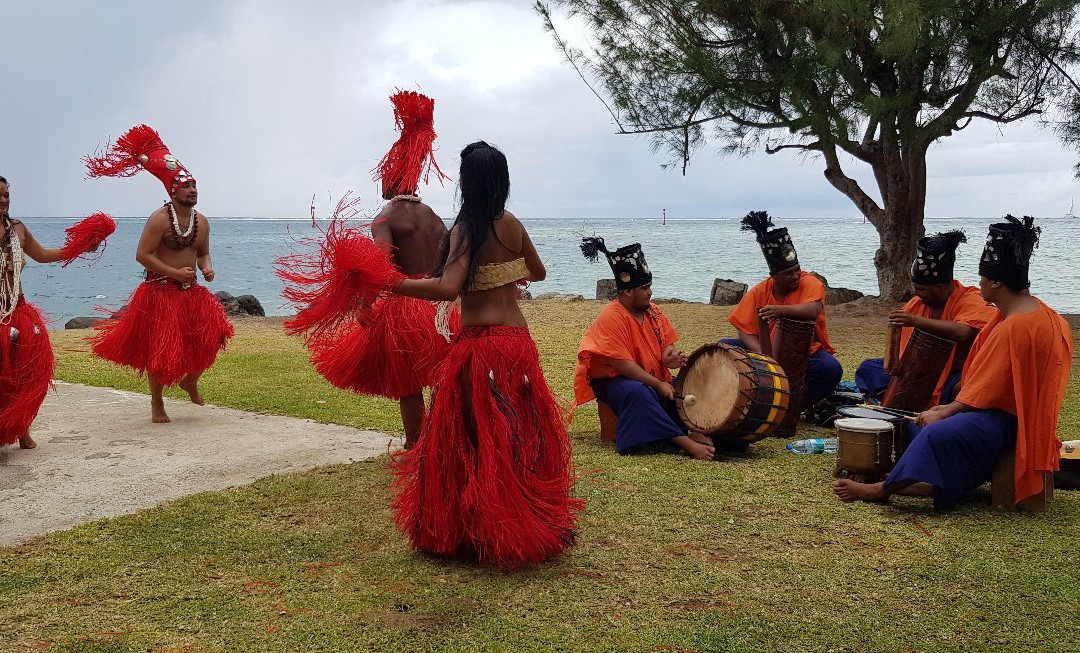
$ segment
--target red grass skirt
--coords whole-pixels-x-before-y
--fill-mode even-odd
[[[37,308],[20,298],[18,305],[8,324],[0,324],[0,446],[10,445],[26,434],[37,414],[51,384],[54,365],[54,357],[45,323]],[[13,328],[18,332],[18,342],[13,344],[11,336]]]
[[[142,283],[136,288],[120,318],[95,324],[95,334],[89,338],[94,354],[104,359],[135,369],[141,374],[155,375],[163,385],[174,385],[189,373],[201,373],[210,367],[233,334],[233,330],[219,301],[203,285],[195,284],[185,290],[170,281],[166,283]]]
[[[506,568],[541,562],[573,545],[577,513],[584,508],[584,501],[570,496],[573,483],[569,440],[562,414],[540,368],[538,353],[526,327],[465,327],[449,351],[416,447],[397,456],[393,464],[399,493],[392,506],[398,527],[408,535],[414,548],[441,556],[472,559]]]
[[[437,304],[431,302],[402,296],[391,295],[376,302],[363,322],[353,319],[329,337],[311,344],[313,365],[322,376],[335,386],[362,394],[382,396],[392,399],[421,394],[424,387],[434,386],[436,368],[445,358],[450,345],[436,329]],[[451,331],[457,331],[457,310],[451,316]]]

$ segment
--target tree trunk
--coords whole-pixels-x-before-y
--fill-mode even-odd
[[[906,301],[911,295],[910,267],[916,252],[916,243],[924,234],[921,205],[916,213],[906,202],[889,202],[887,198],[885,211],[876,226],[879,236],[880,245],[874,256],[874,261],[877,271],[880,297],[898,302]]]

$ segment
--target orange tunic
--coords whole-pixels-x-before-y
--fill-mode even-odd
[[[823,309],[815,320],[815,338],[810,350],[811,355],[823,348],[831,354],[835,354],[835,350],[830,344],[827,331],[825,309],[825,285],[817,278],[805,270],[801,272],[797,289],[778,301],[773,294],[774,281],[771,276],[753,287],[746,293],[728,319],[729,323],[741,331],[751,335],[759,335],[757,310],[767,305],[795,305],[818,301],[822,303]],[[774,321],[770,329],[776,329]]]
[[[982,330],[997,312],[996,308],[985,301],[976,286],[965,286],[958,281],[952,280],[953,290],[939,318],[934,318],[931,308],[917,297],[913,297],[902,309],[906,312],[921,317],[951,321],[966,325],[978,330]],[[955,347],[948,360],[932,396],[929,408],[938,405],[943,386],[949,375],[962,367],[968,355],[971,342]],[[913,331],[912,327],[905,327],[901,329],[900,355],[905,351]]]
[[[1056,427],[1070,372],[1073,344],[1068,322],[1037,299],[1039,306],[1037,310],[1004,318],[1000,312],[983,328],[973,345],[962,375],[962,388],[956,401],[981,409],[999,409],[1018,416],[1015,473],[1016,498],[1017,502],[1043,491],[1043,474],[1058,470],[1060,443],[1056,436]]]
[[[662,363],[662,352],[668,346],[678,341],[678,336],[670,321],[656,304],[651,304],[641,324],[616,298],[605,307],[583,336],[579,349],[574,381],[575,397],[575,406],[590,402],[595,396],[589,383],[589,378],[604,378],[618,375],[609,362],[615,360],[632,360],[650,374],[661,380],[670,382],[672,378],[670,371]]]

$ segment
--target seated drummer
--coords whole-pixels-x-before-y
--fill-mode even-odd
[[[957,342],[935,389],[929,407],[951,402],[955,396],[962,369],[972,342],[997,311],[984,300],[977,287],[964,285],[954,279],[955,251],[959,244],[967,239],[961,231],[950,231],[921,239],[917,245],[917,252],[910,271],[914,296],[903,308],[890,313],[890,323],[902,327],[900,341],[900,355],[906,348],[914,328]],[[880,398],[893,378],[884,372],[882,357],[864,360],[857,370],[855,377],[859,390],[869,397]]]
[[[677,414],[671,369],[681,367],[687,359],[673,344],[679,339],[677,333],[658,305],[651,303],[652,277],[639,244],[628,245],[613,252],[607,251],[602,238],[584,238],[581,248],[586,257],[595,262],[601,252],[605,254],[615,276],[617,298],[604,308],[584,335],[579,349],[575,377],[575,406],[586,403],[595,397],[610,406],[617,418],[616,449],[621,454],[650,450],[680,450],[697,459],[713,460],[714,448],[692,440]]]
[[[1070,327],[1062,317],[1029,293],[1028,264],[1039,233],[1029,216],[1020,221],[1009,215],[1004,223],[992,224],[979,267],[981,295],[999,310],[977,336],[963,371],[961,388],[955,400],[918,414],[914,439],[884,482],[872,484],[856,483],[846,479],[835,482],[834,491],[842,501],[883,501],[893,494],[933,496],[935,508],[947,507],[989,480],[1000,458],[1015,448],[1015,498],[1018,502],[1044,491],[1044,474],[1058,470],[1060,444],[1056,437],[1057,419],[1068,381],[1073,348]]]
[[[740,301],[728,320],[738,331],[739,339],[725,339],[720,342],[739,346],[756,353],[762,353],[758,323],[759,316],[771,321],[780,318],[815,321],[815,337],[810,349],[810,355],[805,376],[806,406],[812,405],[830,394],[842,378],[843,370],[828,339],[825,310],[825,287],[821,280],[808,272],[802,271],[787,228],[774,229],[771,217],[764,211],[749,212],[742,220],[742,229],[754,231],[769,268],[769,277],[749,290]]]

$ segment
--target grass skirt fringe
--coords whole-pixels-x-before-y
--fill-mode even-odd
[[[395,399],[420,394],[424,388],[434,385],[436,369],[446,356],[450,344],[436,329],[437,305],[431,302],[402,296],[391,295],[376,302],[363,322],[354,318],[327,338],[311,342],[312,362],[318,373],[335,386],[362,394],[380,396]],[[451,330],[456,331],[456,310],[451,319]]]
[[[54,357],[45,323],[38,309],[21,298],[8,324],[0,324],[0,446],[10,445],[26,434],[37,414],[51,384],[54,365]],[[17,335],[17,341],[12,340],[13,330]]]
[[[573,483],[569,441],[563,416],[542,373],[536,347],[525,327],[466,327],[450,349],[433,394],[432,405],[416,447],[410,452],[399,454],[393,463],[398,493],[393,505],[395,521],[416,549],[441,556],[472,559],[510,569],[543,561],[573,545],[577,516],[585,501],[570,496]]]
[[[204,286],[196,284],[185,290],[172,282],[164,283],[142,283],[136,289],[119,319],[107,320],[95,325],[95,333],[89,340],[94,354],[102,358],[134,369],[140,373],[155,375],[163,385],[175,385],[187,374],[203,372],[210,367],[233,334],[233,330],[219,301]]]

